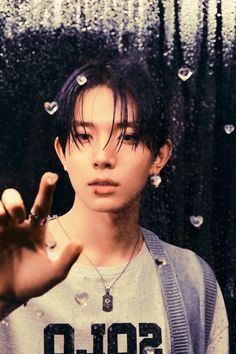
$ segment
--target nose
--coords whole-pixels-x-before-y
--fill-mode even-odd
[[[106,147],[106,144],[99,144],[101,145],[95,147],[93,153],[93,159],[92,163],[94,168],[99,169],[112,169],[116,166],[117,156],[117,152],[115,148],[115,147],[110,146],[109,142]]]

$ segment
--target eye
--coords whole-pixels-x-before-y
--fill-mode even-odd
[[[93,137],[89,134],[85,133],[77,133],[76,136],[80,141],[91,141],[89,140]]]
[[[118,137],[120,138],[124,141],[128,142],[132,142],[137,141],[137,135],[133,134],[125,134],[125,135]]]

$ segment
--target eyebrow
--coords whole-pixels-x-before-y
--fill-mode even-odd
[[[116,123],[114,124],[114,128],[119,128],[121,129],[127,127],[136,128],[137,126],[137,124],[136,123],[132,121],[133,122],[122,122]],[[80,121],[82,122],[75,121],[75,126],[77,127],[81,127],[85,128],[87,127],[94,128],[95,126],[93,122],[85,121],[87,122]]]

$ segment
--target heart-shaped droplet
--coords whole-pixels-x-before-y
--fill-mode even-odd
[[[84,292],[82,293],[76,294],[75,297],[76,302],[81,306],[86,306],[87,304],[88,298],[88,294]]]
[[[202,224],[204,220],[204,218],[203,217],[199,215],[200,216],[190,216],[190,220],[191,224],[195,227],[200,227]]]
[[[51,115],[53,115],[58,109],[58,105],[56,101],[52,101],[54,102],[45,102],[44,104],[44,108],[47,113]]]
[[[181,67],[178,71],[178,76],[182,81],[186,81],[191,77],[193,73],[190,68],[186,67]]]
[[[224,130],[227,134],[231,134],[235,129],[235,126],[232,124],[228,124],[224,125]]]
[[[76,82],[77,80],[78,85],[83,86],[87,81],[87,77],[85,75],[81,74],[82,75],[78,75],[76,78]]]

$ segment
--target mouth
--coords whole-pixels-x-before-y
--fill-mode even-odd
[[[92,181],[88,184],[91,186],[118,186],[118,183],[110,179],[96,179]]]
[[[119,184],[116,182],[112,180],[108,179],[96,179],[89,183],[89,185],[95,194],[101,195],[110,194],[114,193],[117,188]]]

